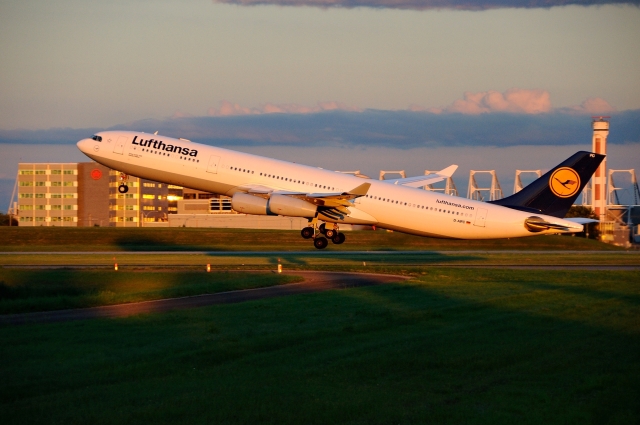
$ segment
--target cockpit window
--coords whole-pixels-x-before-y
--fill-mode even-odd
[[[102,141],[102,137],[97,135],[95,135],[91,138],[94,140],[100,142]]]

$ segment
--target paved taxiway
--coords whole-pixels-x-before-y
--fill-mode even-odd
[[[327,290],[369,286],[401,281],[409,279],[407,276],[359,273],[303,271],[293,271],[282,273],[304,277],[304,282],[269,287],[176,298],[89,308],[18,314],[0,316],[0,324],[17,324],[57,322],[97,318],[110,318],[123,317],[145,313],[154,313],[220,304],[237,303],[246,301],[325,291]]]

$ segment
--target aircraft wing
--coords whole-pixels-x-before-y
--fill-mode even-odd
[[[371,185],[370,183],[363,183],[355,188],[346,192],[313,193],[303,192],[287,191],[260,185],[251,185],[241,186],[239,189],[249,194],[262,195],[269,197],[276,194],[290,196],[305,200],[314,204],[327,207],[350,206],[349,201],[358,197],[365,196]]]
[[[458,167],[457,165],[452,165],[436,173],[423,176],[417,176],[406,178],[385,180],[384,182],[393,184],[398,185],[402,185],[410,187],[420,187],[439,182],[449,177],[451,177]]]

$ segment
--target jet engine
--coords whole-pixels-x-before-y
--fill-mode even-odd
[[[314,204],[300,199],[282,195],[273,195],[268,199],[244,193],[237,193],[233,195],[231,202],[233,209],[241,213],[257,215],[281,215],[286,216],[311,218],[315,217],[317,208]]]
[[[287,216],[312,218],[316,216],[317,206],[309,202],[296,198],[284,195],[272,195],[269,200],[268,207],[269,212],[272,214]]]
[[[243,193],[235,193],[232,198],[231,203],[234,210],[241,213],[257,215],[268,215],[267,203],[268,205],[268,199]]]

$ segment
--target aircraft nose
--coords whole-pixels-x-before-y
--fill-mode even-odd
[[[91,143],[95,141],[94,140],[87,138],[86,138],[77,142],[77,146],[80,151],[84,153],[88,153],[89,152],[91,148]]]

